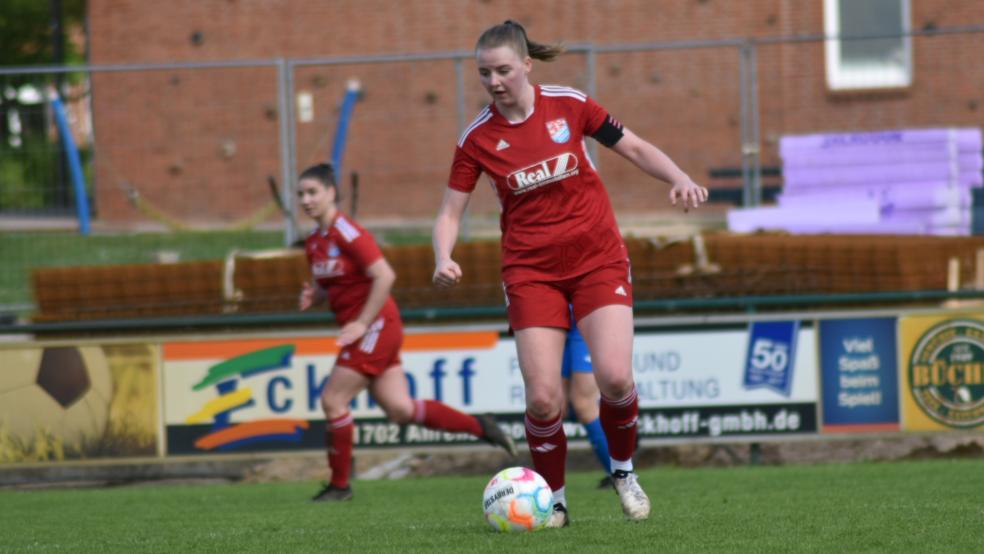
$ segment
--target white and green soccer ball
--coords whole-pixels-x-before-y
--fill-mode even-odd
[[[483,497],[483,507],[486,520],[495,530],[503,532],[518,532],[533,531],[543,528],[552,512],[553,500],[553,493],[543,477],[531,469],[523,467],[511,467],[498,472],[486,486]]]

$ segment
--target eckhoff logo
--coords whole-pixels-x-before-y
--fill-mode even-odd
[[[578,158],[572,153],[567,152],[517,171],[509,175],[507,179],[507,184],[514,194],[522,194],[548,184],[562,180],[578,173]]]
[[[243,354],[211,366],[205,376],[192,389],[198,391],[216,386],[216,396],[209,400],[195,413],[186,418],[186,423],[191,425],[212,423],[211,427],[195,440],[194,446],[200,450],[230,450],[260,442],[273,441],[300,442],[304,430],[309,429],[309,421],[293,418],[250,419],[246,421],[234,423],[231,419],[232,412],[254,406],[253,390],[247,386],[248,378],[257,374],[290,369],[295,348],[294,344],[283,344]],[[267,399],[271,398],[272,383],[287,381],[283,376],[274,377],[267,389]],[[241,381],[244,386],[238,387]]]

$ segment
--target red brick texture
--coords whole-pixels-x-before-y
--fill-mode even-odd
[[[823,31],[822,3],[793,0],[682,0],[671,2],[644,0],[417,0],[401,2],[378,0],[232,0],[153,2],[134,0],[88,0],[91,61],[96,64],[348,56],[471,50],[482,29],[510,17],[524,23],[533,39],[543,42],[611,44],[812,34]],[[167,213],[194,224],[220,226],[247,216],[267,203],[266,174],[280,175],[276,70],[270,67],[96,74],[93,83],[93,110],[96,141],[96,201],[99,222],[124,227],[147,219],[128,204],[120,182],[130,181],[146,200]],[[350,127],[344,168],[361,173],[360,216],[364,218],[432,217],[443,191],[458,129],[454,65],[446,61],[304,67],[295,72],[295,90],[313,95],[314,121],[298,124],[298,163],[301,167],[328,158],[345,80],[358,77],[366,91]],[[984,34],[917,38],[914,43],[914,85],[902,90],[845,94],[830,92],[825,85],[823,49],[819,42],[766,45],[759,48],[759,95],[764,163],[776,163],[775,146],[781,134],[910,126],[980,125],[984,108],[984,67],[976,58],[984,48]],[[661,147],[699,182],[706,182],[708,168],[741,165],[738,50],[721,47],[598,55],[596,98],[629,127]],[[599,161],[617,212],[649,212],[667,208],[664,188],[609,152],[602,152]],[[912,1],[912,28],[959,26],[984,21],[984,2]],[[585,58],[573,53],[552,64],[536,63],[532,80],[587,88]],[[465,61],[467,119],[488,101],[478,84],[472,60]],[[490,191],[478,190],[470,208],[479,216],[498,211]]]

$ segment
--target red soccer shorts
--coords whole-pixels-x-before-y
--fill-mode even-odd
[[[335,364],[352,369],[370,377],[375,377],[380,375],[388,368],[401,364],[400,351],[403,340],[403,327],[400,319],[380,316],[369,327],[365,335],[358,341],[345,347],[339,352]]]
[[[507,312],[510,326],[514,331],[530,327],[552,327],[568,329],[570,325],[569,305],[573,306],[574,318],[579,320],[598,308],[609,305],[633,306],[629,264],[627,260],[606,265],[574,278],[557,281],[538,281],[522,282],[506,286]]]

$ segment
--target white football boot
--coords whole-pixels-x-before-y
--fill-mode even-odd
[[[551,528],[558,528],[567,527],[569,524],[569,516],[565,505],[559,502],[553,505],[553,510],[544,527]]]
[[[628,472],[620,470],[616,470],[612,475],[614,488],[620,499],[623,511],[626,517],[631,520],[643,520],[648,518],[650,513],[651,507],[650,500],[639,484],[637,475],[633,472]]]

